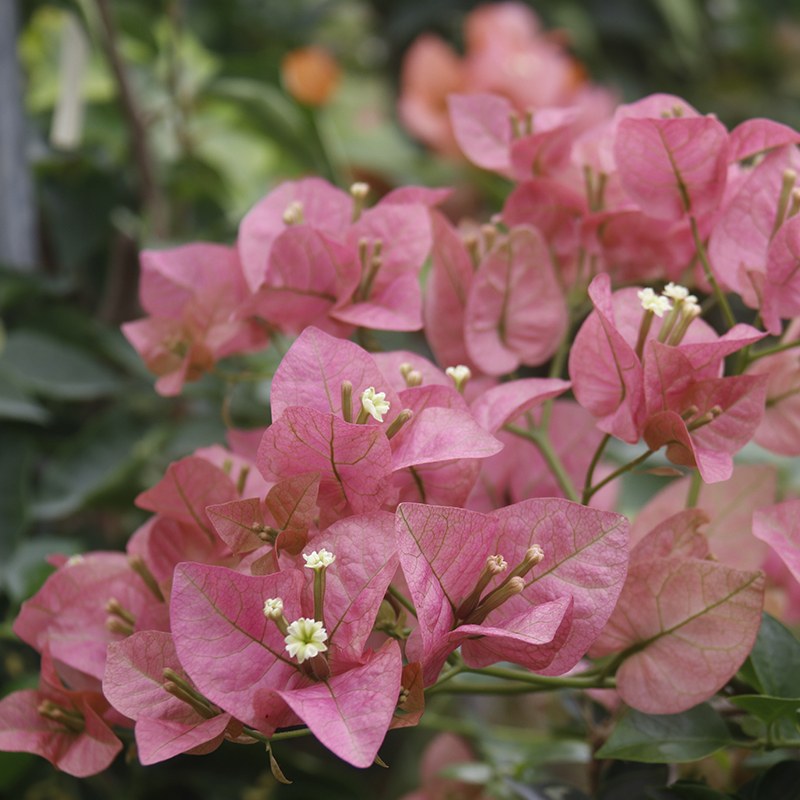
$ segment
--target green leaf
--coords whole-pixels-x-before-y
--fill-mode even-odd
[[[765,773],[749,782],[738,791],[742,800],[797,800],[800,783],[800,762],[793,760],[779,762]]]
[[[756,688],[769,697],[784,698],[800,698],[800,672],[797,668],[800,663],[800,643],[791,631],[766,612],[762,616],[762,621],[757,640],[749,659],[759,684]]]
[[[490,764],[479,762],[463,762],[465,763],[452,764],[438,771],[439,776],[466,783],[476,785],[485,785],[492,777],[494,772]]]
[[[0,418],[9,419],[40,424],[46,424],[50,418],[49,412],[27,394],[10,382],[6,376],[0,373]]]
[[[29,484],[33,462],[34,448],[32,439],[17,427],[7,424],[0,424],[0,440],[3,444],[0,448],[0,563],[5,563],[24,531],[29,519]]]
[[[84,428],[77,437],[65,445],[45,467],[42,474],[40,487],[32,507],[32,513],[38,519],[46,520],[59,518],[77,511],[99,494],[121,482],[138,463],[136,446],[145,433],[142,425],[121,414],[110,413],[94,421]]]
[[[652,800],[733,800],[731,795],[717,791],[704,784],[700,784],[692,782],[680,781],[672,784],[669,788],[662,788],[648,791],[648,797]]]
[[[610,738],[596,754],[598,758],[614,758],[651,763],[688,762],[697,760],[733,743],[722,717],[707,704],[701,704],[680,714],[666,715],[648,715],[633,709],[619,720]]]
[[[6,347],[0,359],[0,364],[20,386],[42,395],[63,400],[88,400],[113,394],[120,388],[121,382],[115,373],[77,348],[36,332],[23,330],[11,332],[8,336]]]
[[[797,721],[797,713],[800,708],[800,698],[780,698],[762,695],[742,695],[730,698],[730,702],[754,715],[766,723],[770,724],[782,716],[793,721]]]
[[[10,558],[4,561],[0,567],[0,587],[7,591],[15,601],[19,602],[33,595],[40,587],[53,569],[45,560],[47,556],[56,553],[71,555],[84,548],[75,540],[52,537],[40,537],[23,541]]]
[[[618,761],[613,761],[604,772],[602,782],[597,795],[597,800],[642,800],[649,789],[665,785],[669,777],[669,768],[663,764],[646,764]]]

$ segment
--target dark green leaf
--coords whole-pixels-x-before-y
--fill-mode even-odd
[[[116,374],[96,360],[74,347],[34,331],[14,331],[8,335],[6,347],[0,359],[0,364],[19,385],[42,395],[62,400],[87,400],[114,394],[120,387],[120,382]]]
[[[50,420],[49,412],[27,394],[10,382],[6,376],[0,374],[0,418],[9,419],[40,424],[44,424]]]
[[[111,413],[92,422],[72,441],[67,444],[44,468],[40,487],[32,508],[33,515],[39,519],[56,519],[75,512],[100,493],[120,482],[137,463],[138,457],[135,448],[144,434],[143,426],[120,414]]]
[[[648,715],[633,709],[619,720],[610,738],[596,754],[600,758],[615,758],[652,763],[687,762],[698,760],[732,743],[727,727],[719,714],[706,704],[702,704],[679,714],[667,715]]]
[[[800,708],[800,698],[779,698],[762,695],[740,695],[729,699],[732,703],[745,710],[767,723],[771,723],[781,717],[785,717],[793,721],[797,721],[797,713]]]
[[[597,795],[597,800],[647,800],[647,790],[651,788],[665,785],[669,776],[669,768],[663,764],[644,764],[635,762],[613,761],[604,772],[600,789]]]
[[[504,782],[514,791],[515,795],[524,800],[589,800],[589,796],[580,790],[557,781],[538,782],[534,784],[526,785],[507,778]]]
[[[732,796],[713,789],[704,784],[679,781],[666,788],[652,789],[648,791],[648,800],[732,800]]]
[[[47,556],[56,553],[71,555],[82,549],[76,540],[51,537],[40,537],[22,542],[10,558],[4,561],[0,567],[0,586],[18,602],[25,599],[35,593],[53,569],[45,560]]]
[[[800,672],[798,668],[800,661],[800,643],[790,630],[765,612],[762,616],[762,621],[757,640],[749,659],[759,683],[758,689],[767,696],[783,698],[800,698]]]
[[[779,762],[762,775],[754,779],[741,788],[738,793],[743,800],[797,800],[800,795],[800,762],[793,760]]]
[[[20,429],[4,422],[0,427],[0,440],[3,444],[0,448],[0,563],[4,563],[15,547],[25,528],[29,517],[29,484],[34,451],[33,441]]]

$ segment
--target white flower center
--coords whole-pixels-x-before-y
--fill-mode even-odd
[[[660,318],[667,312],[671,310],[672,306],[669,298],[656,295],[652,288],[649,287],[638,291],[638,296],[641,301],[642,307],[647,311],[651,311]]]
[[[670,281],[663,290],[662,295],[676,301],[681,300],[686,300],[689,296],[689,290],[685,287],[676,284]]]
[[[326,651],[327,647],[324,643],[328,637],[327,633],[323,626],[322,622],[307,618],[300,618],[288,625],[288,634],[285,638],[286,650],[291,657],[297,657],[298,664],[321,653]]]
[[[305,561],[305,567],[317,570],[331,565],[335,559],[335,555],[324,549],[320,549],[320,552],[313,551],[309,554],[302,554]]]
[[[385,392],[375,392],[374,387],[370,387],[362,393],[360,398],[362,407],[365,411],[378,421],[383,423],[383,415],[389,411],[390,405],[386,398]]]

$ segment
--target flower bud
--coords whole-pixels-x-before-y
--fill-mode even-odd
[[[497,589],[490,593],[472,613],[468,615],[462,624],[481,624],[491,612],[495,610],[508,600],[520,593],[524,590],[525,584],[524,578],[517,576],[511,578]]]
[[[452,378],[454,382],[456,390],[463,394],[466,385],[472,376],[471,370],[466,365],[458,365],[454,367],[452,365],[445,370],[446,375]]]
[[[296,200],[289,203],[283,214],[283,220],[286,225],[304,224],[303,205],[301,201]]]

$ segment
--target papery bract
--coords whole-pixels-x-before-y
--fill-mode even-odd
[[[475,365],[469,355],[464,340],[464,317],[467,300],[474,275],[474,265],[464,243],[456,230],[442,214],[434,212],[432,216],[433,241],[431,266],[423,302],[423,315],[427,340],[438,362],[445,366],[462,364],[475,369]]]
[[[245,276],[251,291],[256,291],[265,280],[272,246],[277,238],[287,227],[283,216],[291,202],[301,203],[303,220],[315,230],[336,238],[342,236],[350,223],[352,215],[353,200],[351,196],[321,179],[312,177],[293,182],[285,182],[260,201],[249,211],[240,224],[237,246]]]
[[[273,378],[271,389],[271,405],[273,421],[278,421],[288,406],[301,406],[338,415],[342,414],[341,397],[341,383],[346,380],[352,384],[352,419],[356,419],[360,406],[359,395],[371,385],[376,391],[384,391],[391,408],[388,420],[392,419],[400,410],[398,396],[387,383],[373,358],[364,350],[356,344],[338,339],[314,328],[307,328],[293,344],[282,361]]]
[[[765,503],[775,503],[777,488],[777,471],[774,466],[759,464],[737,464],[729,481],[711,484],[702,483],[698,493],[696,508],[707,513],[709,521],[704,533],[714,557],[724,564],[739,569],[749,569],[762,564],[767,552],[766,546],[753,537],[753,511]],[[631,547],[635,546],[652,530],[674,514],[675,508],[686,507],[692,479],[687,477],[672,482],[658,493],[638,512],[631,525]]]
[[[515,370],[520,364],[535,365],[543,363],[554,353],[566,331],[568,319],[566,303],[555,275],[547,247],[540,234],[532,228],[519,227],[514,229],[489,252],[483,260],[472,284],[465,311],[465,340],[470,357],[484,373],[499,375]]]
[[[677,220],[688,214],[701,216],[716,210],[721,202],[725,186],[728,157],[727,130],[718,120],[705,117],[689,117],[669,119],[625,119],[619,122],[614,148],[614,153],[623,186],[628,194],[646,214],[656,218]]]
[[[122,749],[122,743],[114,734],[104,717],[109,710],[109,702],[98,692],[67,690],[57,675],[49,651],[43,651],[39,690],[29,689],[15,692],[0,700],[0,747],[7,752],[29,752],[41,755],[62,771],[79,778],[90,776],[106,769]],[[63,724],[43,716],[39,711],[42,703],[51,702],[70,713],[77,713],[83,721],[83,731],[72,730]]]
[[[378,509],[388,494],[391,468],[391,449],[384,433],[379,427],[345,422],[339,417],[298,406],[287,408],[278,421],[267,429],[259,449],[258,464],[260,472],[269,479],[278,480],[300,474],[315,471],[321,474],[320,499],[329,514],[346,515],[348,507],[355,513],[364,513]]]
[[[169,668],[185,679],[185,675],[178,659],[170,634],[162,632],[144,631],[135,634],[123,641],[110,646],[103,688],[104,695],[119,711],[137,722],[135,730],[138,756],[142,764],[154,764],[203,745],[205,753],[217,748],[223,739],[225,730],[231,720],[230,714],[218,713],[207,718],[201,715],[189,705],[166,691],[163,685],[168,682],[163,673],[164,668]]]
[[[756,118],[744,121],[730,132],[729,141],[729,161],[741,161],[768,150],[790,144],[800,144],[800,133],[787,126],[768,119]]]
[[[788,568],[795,579],[800,582],[800,500],[790,500],[779,504],[756,510],[753,519],[753,533],[755,537],[767,543],[777,554]]]
[[[513,107],[507,99],[497,95],[487,94],[473,94],[469,95],[451,94],[447,100],[455,137],[462,151],[474,164],[485,169],[502,173],[506,172],[510,166],[510,147],[512,139],[511,116]]]
[[[673,554],[667,557],[663,537],[664,526],[645,537],[632,552],[627,581],[614,611],[602,634],[589,651],[594,658],[621,651],[630,651],[617,673],[617,688],[623,700],[638,710],[653,714],[676,713],[688,709],[715,693],[733,676],[752,648],[758,631],[763,599],[764,577],[762,572],[735,570],[713,562],[688,555],[680,528],[688,529],[689,553],[698,553],[695,537],[696,519],[691,514],[682,516],[679,525],[674,525]],[[652,543],[653,538],[661,539],[661,543]]]
[[[204,459],[190,456],[170,465],[164,478],[155,486],[139,495],[135,502],[139,507],[166,515],[184,522],[195,523],[213,539],[212,527],[205,511],[206,506],[228,502],[239,498],[236,488],[227,474]]]
[[[539,672],[543,674],[557,675],[566,672],[576,664],[600,633],[613,610],[624,583],[628,564],[628,522],[623,516],[609,512],[601,512],[559,499],[533,499],[497,510],[490,516],[499,522],[496,546],[510,564],[521,563],[529,546],[539,545],[544,552],[544,559],[526,580],[526,588],[522,594],[509,600],[502,610],[507,616],[529,605],[536,606],[564,596],[573,597],[573,619],[570,634],[549,665]]]

